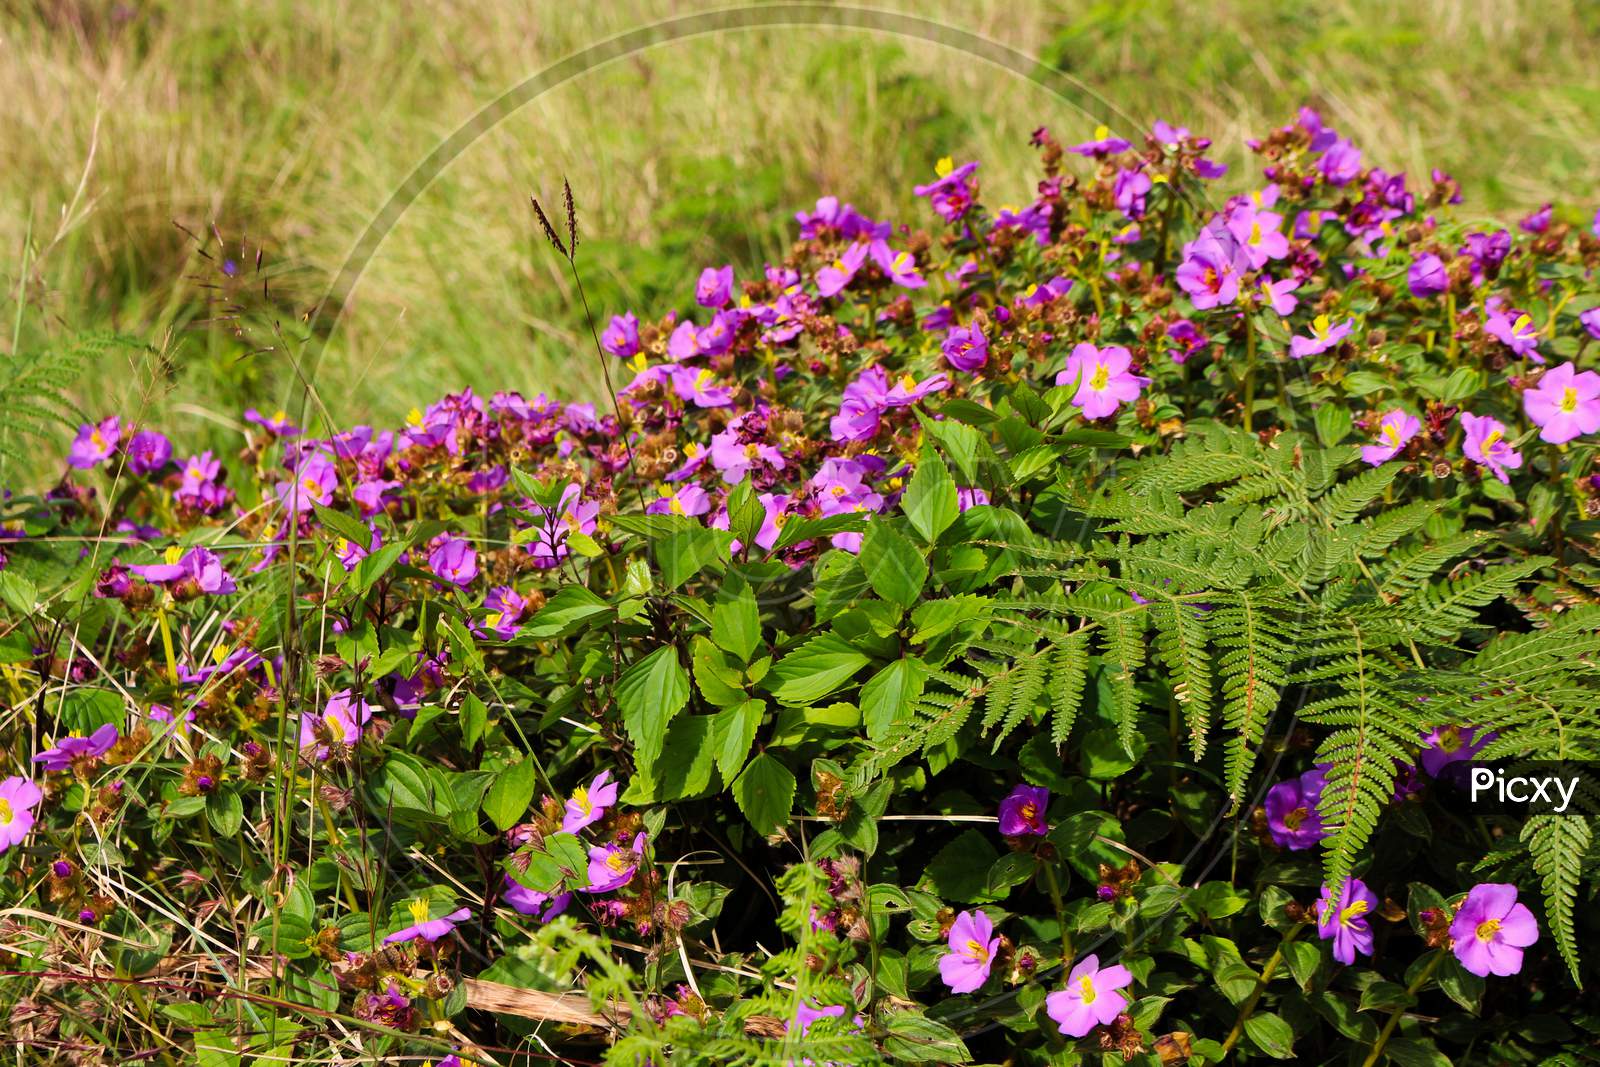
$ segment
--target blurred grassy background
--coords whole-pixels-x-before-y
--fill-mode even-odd
[[[321,293],[368,219],[418,160],[484,103],[546,64],[605,37],[705,5],[649,0],[346,4],[322,0],[47,0],[34,4],[0,3],[0,241],[8,346],[58,345],[81,329],[114,328],[150,341],[160,352],[109,355],[80,390],[87,410],[145,414],[188,445],[221,442],[243,406],[277,407],[294,379],[283,351],[255,355],[214,312],[235,286],[261,304],[252,258],[263,249],[275,313],[287,324]],[[1027,132],[1044,122],[1071,139],[1117,116],[1059,100],[1027,80],[932,44],[849,30],[788,28],[724,33],[668,43],[593,71],[539,98],[475,142],[407,211],[369,266],[323,361],[317,385],[336,417],[388,419],[461,384],[593,397],[598,377],[567,282],[531,227],[528,192],[559,201],[559,176],[569,175],[581,206],[587,281],[597,314],[687,302],[700,265],[726,261],[752,266],[782,248],[793,212],[832,192],[872,213],[912,218],[911,188],[941,155],[982,159],[986,198],[996,204],[1028,198],[1035,172]],[[1215,137],[1235,187],[1255,176],[1241,142],[1313,102],[1377,164],[1423,176],[1432,164],[1458,174],[1473,206],[1507,216],[1545,200],[1594,201],[1600,172],[1600,4],[1578,0],[1329,0],[1306,6],[1260,0],[1007,3],[967,0],[894,5],[1008,44],[1067,71],[1141,125],[1162,117]],[[175,222],[203,236],[214,228],[244,272],[231,283],[205,262]]]

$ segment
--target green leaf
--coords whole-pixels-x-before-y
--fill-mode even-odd
[[[495,778],[482,802],[482,809],[498,830],[505,831],[514,826],[528,809],[536,789],[537,775],[534,759],[527,757],[500,772]]]
[[[708,702],[720,708],[742,703],[747,697],[739,671],[728,664],[722,651],[702,635],[696,635],[692,643],[692,662],[695,683],[703,698]]]
[[[753,743],[766,709],[765,701],[757,699],[749,699],[735,706],[724,708],[713,717],[712,746],[718,768],[725,782],[732,782],[742,767]]]
[[[1317,407],[1314,418],[1318,439],[1326,446],[1332,446],[1340,443],[1350,432],[1353,427],[1353,416],[1345,405],[1334,403],[1324,403]]]
[[[476,695],[469,693],[464,698],[459,715],[459,723],[464,745],[468,749],[474,748],[483,737],[487,722],[488,709]]]
[[[206,813],[211,826],[219,836],[225,839],[234,837],[239,833],[243,818],[243,807],[241,799],[237,793],[231,790],[212,793],[206,800]]]
[[[959,516],[957,488],[942,457],[930,445],[924,444],[916,469],[902,500],[902,506],[912,526],[931,545]]]
[[[787,823],[792,807],[797,781],[791,771],[770,754],[762,753],[748,764],[733,785],[734,797],[740,808],[756,831],[764,836],[771,834]]]
[[[352,516],[337,510],[313,503],[314,510],[321,524],[338,537],[364,550],[371,544],[372,532],[364,523]]]
[[[862,687],[859,703],[863,722],[870,739],[877,740],[885,736],[898,723],[909,719],[911,707],[924,691],[926,676],[923,662],[914,658],[904,658],[892,662],[881,670]]]
[[[741,583],[737,593],[732,593],[727,586],[711,611],[711,638],[716,645],[742,662],[748,662],[761,640],[761,634],[759,610],[754,597],[747,585]]]
[[[37,607],[38,593],[36,586],[30,581],[12,570],[0,570],[0,600],[10,607],[21,616],[26,617],[32,615]]]
[[[686,704],[690,695],[689,677],[677,660],[677,649],[669,645],[659,648],[634,664],[615,682],[614,695],[623,716],[624,725],[636,748],[636,758],[642,764],[650,764],[660,755],[670,721]]]
[[[706,715],[689,715],[678,718],[669,729],[661,758],[634,777],[635,784],[649,778],[644,784],[650,795],[642,803],[664,802],[699,795],[709,787],[716,751],[711,741],[715,717]]]
[[[365,594],[379,579],[391,569],[410,545],[403,541],[384,545],[358,562],[349,579],[348,586],[357,595]]]
[[[1283,952],[1291,973],[1303,990],[1308,990],[1321,962],[1321,953],[1317,945],[1303,940],[1297,940],[1283,945]]]
[[[958,1064],[971,1062],[971,1056],[957,1032],[944,1024],[912,1012],[901,1012],[888,1017],[883,1045],[885,1052],[898,1061],[921,1063]]]
[[[917,603],[928,575],[927,562],[915,545],[886,522],[870,523],[863,538],[859,556],[861,565],[873,589],[880,597],[908,608]]]
[[[988,836],[969,828],[940,850],[928,864],[920,880],[946,901],[971,902],[987,899],[988,873],[999,855]]]
[[[551,597],[522,630],[521,635],[531,638],[547,638],[565,636],[613,610],[609,604],[584,586],[578,585],[564,585]]]
[[[1283,1018],[1273,1013],[1258,1011],[1245,1020],[1245,1034],[1263,1053],[1274,1058],[1287,1059],[1293,1058],[1294,1031]]]
[[[771,670],[768,683],[779,702],[788,705],[805,705],[814,703],[843,686],[868,661],[868,657],[852,646],[837,634],[830,631],[814,637],[776,663]]]

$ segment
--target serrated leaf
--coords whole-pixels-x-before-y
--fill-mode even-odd
[[[755,830],[763,836],[773,833],[787,823],[792,808],[797,781],[791,771],[770,754],[762,753],[750,762],[733,784],[733,794],[739,807]]]

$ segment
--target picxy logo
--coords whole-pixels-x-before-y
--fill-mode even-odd
[[[1565,813],[1577,789],[1578,775],[1529,775],[1509,776],[1500,770],[1484,766],[1475,766],[1471,768],[1469,784],[1471,800],[1476,803],[1484,793],[1489,795],[1485,799],[1529,805],[1543,804],[1548,806],[1542,809],[1558,814]]]

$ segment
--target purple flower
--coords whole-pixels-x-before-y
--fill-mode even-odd
[[[1524,408],[1531,420],[1541,428],[1540,438],[1546,442],[1559,444],[1600,430],[1600,375],[1593,371],[1577,372],[1574,364],[1567,362],[1544,373],[1535,387],[1523,393]]]
[[[1089,158],[1099,159],[1112,154],[1120,153],[1130,148],[1130,142],[1124,139],[1111,136],[1108,126],[1100,125],[1095,130],[1091,140],[1066,148],[1067,151]]]
[[[962,911],[957,916],[949,932],[947,942],[950,951],[939,959],[939,968],[942,979],[953,993],[970,993],[981,987],[988,980],[1000,939],[993,935],[993,922],[981,911]]]
[[[1242,204],[1229,213],[1227,220],[1228,230],[1238,242],[1242,254],[1247,257],[1250,269],[1260,270],[1268,261],[1285,258],[1290,250],[1287,236],[1281,232],[1283,215],[1259,209],[1247,198]]]
[[[90,469],[105,461],[114,453],[121,438],[120,420],[114,415],[96,424],[81,424],[67,456],[69,465],[78,469]]]
[[[1495,276],[1510,251],[1513,239],[1508,231],[1501,229],[1493,234],[1473,233],[1468,235],[1466,245],[1462,251],[1472,262],[1474,274],[1481,276]]]
[[[1363,460],[1373,466],[1379,466],[1393,457],[1419,432],[1421,425],[1419,420],[1401,409],[1394,409],[1383,416],[1380,423],[1377,444],[1362,446],[1361,455]]]
[[[599,503],[581,500],[581,488],[575,483],[567,486],[556,508],[556,515],[544,523],[538,537],[527,546],[537,566],[544,568],[553,568],[570,553],[567,542],[571,533],[594,534],[599,513]]]
[[[1115,178],[1113,188],[1113,198],[1115,205],[1127,219],[1136,219],[1143,217],[1146,209],[1145,197],[1153,186],[1150,177],[1141,170],[1120,169]]]
[[[1182,364],[1192,355],[1209,345],[1209,340],[1189,319],[1178,319],[1168,324],[1165,335],[1177,344],[1170,353],[1173,362]]]
[[[947,222],[955,222],[962,218],[972,206],[973,192],[967,180],[979,166],[976,162],[969,162],[955,168],[950,158],[946,157],[938,161],[936,168],[937,180],[932,183],[915,185],[913,190],[915,195],[928,197],[933,211]]]
[[[570,892],[551,895],[532,890],[516,882],[509,874],[504,879],[502,899],[520,914],[537,917],[539,922],[547,923],[567,909],[574,897]]]
[[[484,623],[485,627],[501,640],[509,640],[518,633],[520,621],[527,607],[527,601],[511,586],[496,586],[486,595],[484,605],[487,614]]]
[[[1058,275],[1041,285],[1031,283],[1016,302],[1020,305],[1031,307],[1043,306],[1061,297],[1071,290],[1074,281],[1064,276]]]
[[[1080,342],[1074,349],[1064,370],[1057,375],[1055,382],[1057,386],[1078,386],[1071,403],[1080,408],[1085,419],[1098,419],[1113,415],[1121,405],[1137,399],[1143,387],[1150,379],[1134,374],[1129,370],[1132,360],[1129,350],[1121,346],[1109,346],[1102,350],[1088,342]]]
[[[619,785],[611,781],[611,771],[603,770],[586,786],[579,785],[565,803],[562,830],[567,833],[574,833],[600,820],[608,808],[616,803]]]
[[[320,711],[303,713],[300,721],[299,746],[302,751],[311,747],[317,760],[326,760],[331,753],[331,745],[352,746],[359,742],[364,724],[371,718],[371,708],[364,701],[353,699],[351,690],[346,689],[334,694]]]
[[[1300,359],[1314,355],[1322,354],[1350,335],[1354,327],[1354,319],[1350,318],[1339,324],[1333,325],[1325,313],[1316,317],[1312,324],[1310,337],[1292,336],[1290,340],[1290,357],[1296,359]]]
[[[955,326],[950,329],[941,345],[941,351],[946,361],[955,369],[973,374],[985,364],[988,352],[988,342],[979,326],[975,324],[968,326]]]
[[[244,413],[245,421],[260,426],[274,437],[283,438],[295,437],[300,433],[300,429],[291,424],[285,411],[280,408],[269,417],[264,416],[255,408],[248,408]]]
[[[1433,254],[1426,254],[1417,258],[1409,268],[1407,277],[1409,290],[1413,296],[1420,298],[1432,297],[1446,291],[1449,286],[1449,276],[1441,258]]]
[[[732,296],[733,276],[733,269],[731,265],[726,265],[720,268],[705,268],[700,275],[696,287],[696,302],[702,306],[709,308],[721,308],[727,305]]]
[[[1048,833],[1049,827],[1046,817],[1050,795],[1048,789],[1019,783],[1002,801],[999,810],[999,829],[1002,836],[1013,837],[1029,835],[1042,836]]]
[[[1324,883],[1320,898],[1314,906],[1317,917],[1319,938],[1333,941],[1333,954],[1335,959],[1347,965],[1354,963],[1357,954],[1372,955],[1373,937],[1367,917],[1375,909],[1378,902],[1376,897],[1362,881],[1349,877],[1344,884],[1341,902],[1335,905],[1329,886]]]
[[[1579,318],[1580,323],[1593,338],[1600,339],[1600,305],[1581,312]]]
[[[0,781],[0,853],[19,844],[26,838],[35,820],[34,809],[43,798],[43,792],[31,780],[18,776],[12,776]]]
[[[464,907],[435,919],[428,919],[430,910],[428,901],[420,899],[412,902],[409,907],[413,921],[412,925],[386,936],[383,943],[388,944],[421,938],[431,943],[447,936],[454,930],[455,924],[467,920],[471,915],[470,909]]]
[[[152,473],[166,466],[172,455],[172,446],[170,440],[159,432],[150,430],[141,430],[133,436],[125,447],[129,470],[136,474],[143,475]]]
[[[640,351],[638,321],[635,315],[630,312],[620,316],[613,316],[601,336],[601,345],[604,350],[618,358],[629,358]]]
[[[794,1029],[797,1025],[801,1035],[805,1036],[813,1022],[826,1018],[843,1018],[846,1014],[846,1008],[842,1005],[829,1005],[817,1007],[802,999],[797,1005],[793,1025],[786,1024],[786,1031]],[[857,1015],[854,1020],[854,1028],[858,1030],[864,1021]]]
[[[151,584],[170,585],[190,580],[200,592],[212,595],[226,595],[236,591],[236,584],[223,567],[219,557],[208,548],[197,546],[182,554],[181,546],[173,545],[166,549],[164,562],[158,564],[130,566],[130,570]]]
[[[1545,362],[1537,353],[1538,331],[1528,314],[1517,309],[1501,310],[1496,306],[1485,322],[1485,331],[1508,346],[1518,356],[1526,355],[1538,362]]]
[[[1096,955],[1090,955],[1074,967],[1068,976],[1065,989],[1050,993],[1046,999],[1047,1014],[1057,1024],[1061,1033],[1075,1038],[1085,1036],[1097,1026],[1111,1024],[1127,1005],[1127,998],[1118,991],[1132,984],[1133,978],[1127,968],[1119,964],[1101,969]]]
[[[1454,763],[1469,762],[1498,735],[1492,731],[1480,733],[1479,728],[1448,725],[1435,730],[1422,739],[1423,748],[1420,754],[1420,763],[1423,769],[1430,777],[1439,778]]]
[[[609,892],[626,885],[632,878],[638,866],[643,860],[646,837],[641,831],[635,837],[629,849],[610,843],[600,846],[591,847],[588,852],[589,862],[587,872],[589,884],[583,891],[594,894]]]
[[[1036,202],[1018,212],[1008,208],[1002,208],[996,216],[993,224],[995,230],[1017,229],[1031,234],[1042,247],[1050,244],[1053,209],[1049,203]]]
[[[1314,846],[1325,836],[1318,807],[1325,780],[1325,768],[1317,767],[1304,773],[1299,778],[1275,784],[1267,793],[1265,807],[1269,832],[1275,844],[1293,851],[1305,850]]]
[[[119,740],[119,731],[114,724],[104,724],[87,737],[69,736],[61,739],[54,748],[41,752],[33,757],[33,762],[42,764],[46,771],[57,772],[69,769],[74,761],[101,756],[112,748]]]
[[[455,585],[464,587],[471,584],[478,572],[476,551],[469,542],[452,534],[442,535],[433,542],[428,558],[429,569],[440,578]]]
[[[1519,221],[1519,228],[1528,233],[1536,235],[1544,234],[1548,231],[1552,217],[1553,205],[1549,203],[1545,203],[1538,209]]]
[[[1505,437],[1506,426],[1489,416],[1479,416],[1468,412],[1461,415],[1462,424],[1466,431],[1463,450],[1468,459],[1491,470],[1495,477],[1505,484],[1510,483],[1506,470],[1520,468],[1524,458],[1513,449]]]
[[[1356,179],[1361,173],[1362,153],[1343,138],[1339,138],[1328,149],[1318,162],[1318,168],[1328,183],[1337,186],[1343,186]]]
[[[1515,885],[1503,883],[1482,883],[1473,887],[1454,916],[1449,931],[1453,940],[1452,951],[1465,969],[1479,977],[1515,975],[1522,969],[1524,949],[1538,941],[1539,930],[1537,922],[1529,909],[1517,901],[1518,890]]]

